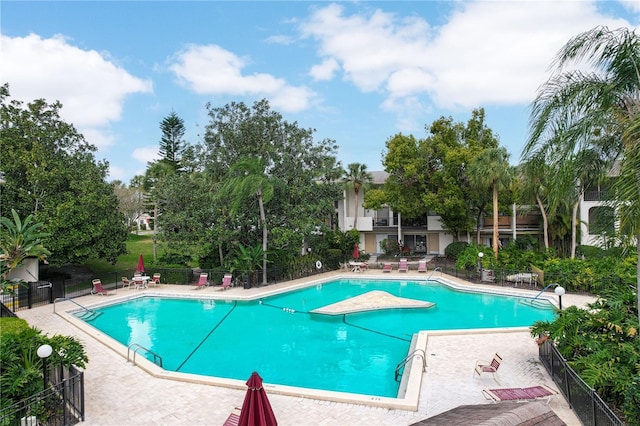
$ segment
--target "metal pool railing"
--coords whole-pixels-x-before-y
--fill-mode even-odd
[[[593,388],[589,387],[568,364],[552,343],[548,340],[539,345],[539,355],[542,362],[556,384],[567,400],[576,415],[585,426],[625,426],[626,423],[619,419],[596,392]]]

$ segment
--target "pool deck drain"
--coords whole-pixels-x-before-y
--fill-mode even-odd
[[[337,315],[386,309],[406,309],[429,308],[435,306],[435,303],[420,300],[397,297],[387,292],[379,290],[374,290],[351,298],[310,311],[312,313],[331,315]]]

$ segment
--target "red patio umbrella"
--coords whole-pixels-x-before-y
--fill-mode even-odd
[[[136,272],[140,273],[144,273],[145,272],[145,268],[142,254],[139,254],[138,264],[137,265]]]
[[[359,250],[358,243],[355,243],[354,245],[353,254],[353,258],[355,259],[359,259]]]
[[[253,372],[251,376],[246,383],[248,387],[242,408],[238,424],[240,426],[277,426],[277,422],[266,393],[262,385],[263,381],[257,372]]]

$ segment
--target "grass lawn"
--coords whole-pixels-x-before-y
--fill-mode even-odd
[[[96,273],[112,272],[131,269],[136,269],[139,254],[142,254],[145,261],[145,265],[149,264],[153,262],[153,235],[142,235],[130,234],[126,244],[128,253],[120,256],[115,265],[113,265],[103,260],[99,260],[93,259],[86,262],[85,264],[92,272]],[[159,243],[157,246],[157,255],[160,256],[163,252],[162,247]]]

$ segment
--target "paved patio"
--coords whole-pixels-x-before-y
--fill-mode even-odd
[[[429,333],[427,348],[427,369],[423,376],[418,412],[404,411],[273,394],[269,398],[280,425],[409,425],[462,405],[490,403],[481,394],[481,389],[498,387],[489,375],[480,379],[471,377],[477,359],[490,359],[494,352],[499,352],[504,358],[499,375],[502,387],[522,387],[535,384],[542,384],[557,388],[538,359],[537,346],[527,331],[478,333],[442,332]],[[86,425],[222,425],[233,408],[241,405],[245,392],[241,390],[155,378],[128,362],[120,355],[53,312],[53,306],[48,306],[18,312],[19,316],[50,335],[59,334],[76,336],[83,342],[90,360],[85,371]],[[286,287],[302,285],[302,281],[287,283],[247,290],[233,288],[224,292],[224,296],[244,299]],[[580,424],[561,395],[552,400],[549,406],[564,422],[571,426]],[[568,294],[563,297],[563,307],[574,304],[584,306],[591,298]],[[187,291],[184,286],[163,285],[152,291],[170,294]],[[93,296],[74,299],[79,303],[88,306],[112,296]],[[206,294],[221,291],[214,288],[190,291]],[[539,290],[514,290],[504,287],[505,291],[528,292],[534,295]],[[115,298],[134,291],[119,289]],[[381,272],[371,271],[358,276],[375,276]],[[419,275],[410,273],[401,275],[404,280]]]

